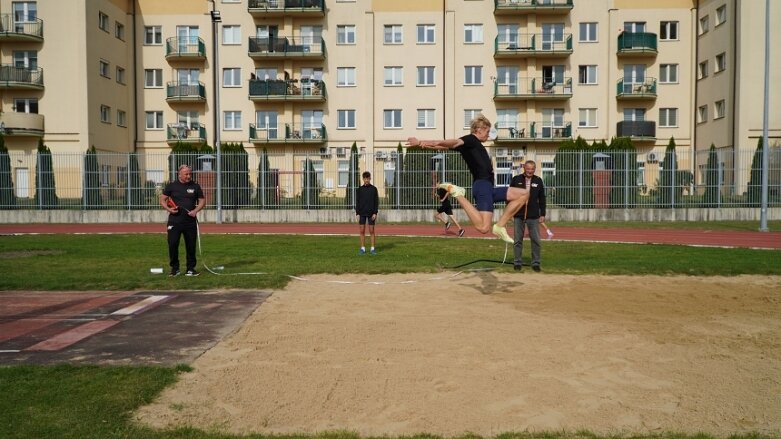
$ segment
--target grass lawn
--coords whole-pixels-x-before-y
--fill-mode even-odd
[[[355,255],[357,237],[337,237],[233,235],[204,235],[202,261],[211,266],[223,265],[225,276],[205,274],[197,278],[173,278],[149,273],[151,267],[166,267],[167,258],[164,235],[32,235],[28,236],[0,236],[0,290],[117,290],[150,289],[155,290],[229,288],[282,288],[290,279],[288,275],[359,273],[424,272],[429,273],[480,259],[501,260],[505,249],[503,244],[494,240],[423,238],[382,238],[377,257]],[[189,368],[70,366],[0,366],[0,438],[211,438],[262,437],[225,435],[191,429],[157,431],[134,425],[129,416],[134,409],[149,402],[167,386],[175,382],[178,373]],[[546,273],[643,275],[648,274],[677,274],[702,276],[752,274],[781,275],[780,251],[652,245],[600,244],[554,241],[543,243],[543,268]],[[543,434],[504,434],[498,438],[598,438],[588,432],[570,433],[550,432]],[[356,435],[345,432],[334,432],[301,438],[356,439]],[[463,268],[491,267],[511,272],[512,266],[479,261]],[[705,438],[710,436],[667,433],[644,437],[663,438]],[[227,274],[240,272],[267,272],[257,276],[232,276]],[[752,434],[734,438],[768,438],[772,436]],[[753,229],[732,228],[728,230],[757,230]]]

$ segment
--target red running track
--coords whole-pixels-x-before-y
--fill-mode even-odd
[[[603,242],[645,243],[746,248],[781,249],[781,232],[737,231],[720,231],[673,229],[588,228],[572,227],[561,227],[551,224],[555,240]],[[223,224],[201,224],[201,232],[205,234],[219,233],[272,234],[352,235],[357,235],[358,229],[357,224],[285,223],[263,224],[254,223],[244,224],[235,223]],[[132,224],[0,224],[0,235],[19,234],[102,234],[165,233],[165,225],[153,223]],[[443,236],[441,225],[425,224],[378,224],[376,233],[381,236]],[[467,226],[465,236],[469,238],[481,237],[494,239],[492,235],[481,235],[472,228]],[[457,237],[455,228],[451,228],[447,237]],[[512,236],[512,226],[507,230]]]

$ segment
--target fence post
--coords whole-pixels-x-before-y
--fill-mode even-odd
[[[629,208],[629,199],[630,177],[630,169],[629,158],[630,158],[628,149],[624,153],[625,157],[624,161],[625,165],[624,172],[625,172],[624,193],[625,197],[624,198],[624,207],[625,209]],[[637,166],[634,163],[633,166]]]
[[[127,155],[127,161],[126,166],[127,164],[126,180],[127,194],[126,194],[128,210],[132,210],[132,199],[131,195],[132,191],[131,184],[132,179],[130,175],[132,171],[131,162],[131,154],[130,151]]]
[[[676,178],[677,168],[676,166],[677,158],[676,150],[673,148],[671,156],[672,161],[671,168],[672,168],[671,173],[671,208],[675,208],[675,197],[677,190]]]
[[[87,211],[87,171],[85,164],[86,159],[86,155],[83,155],[81,161],[81,165],[83,170],[82,173],[82,210]]]
[[[579,167],[578,172],[579,202],[578,204],[579,208],[583,208],[583,156],[584,152],[579,150]]]
[[[38,206],[39,210],[43,210],[43,195],[42,188],[43,184],[41,170],[42,167],[41,162],[41,155],[40,153],[36,155],[36,159],[37,167],[36,165],[37,182],[36,191],[38,195]]]

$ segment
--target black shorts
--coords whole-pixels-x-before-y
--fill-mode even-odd
[[[446,206],[445,205],[441,205],[437,210],[438,213],[446,213],[446,214],[451,216],[453,215],[453,211],[451,206],[450,205]]]
[[[362,225],[368,224],[372,226],[375,225],[375,220],[371,218],[373,217],[371,215],[367,216],[361,215],[359,215],[359,224]]]

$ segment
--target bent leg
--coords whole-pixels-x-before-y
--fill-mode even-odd
[[[500,227],[505,227],[510,220],[528,200],[529,194],[528,190],[514,187],[507,188],[506,198],[507,204],[500,218],[496,224]]]

